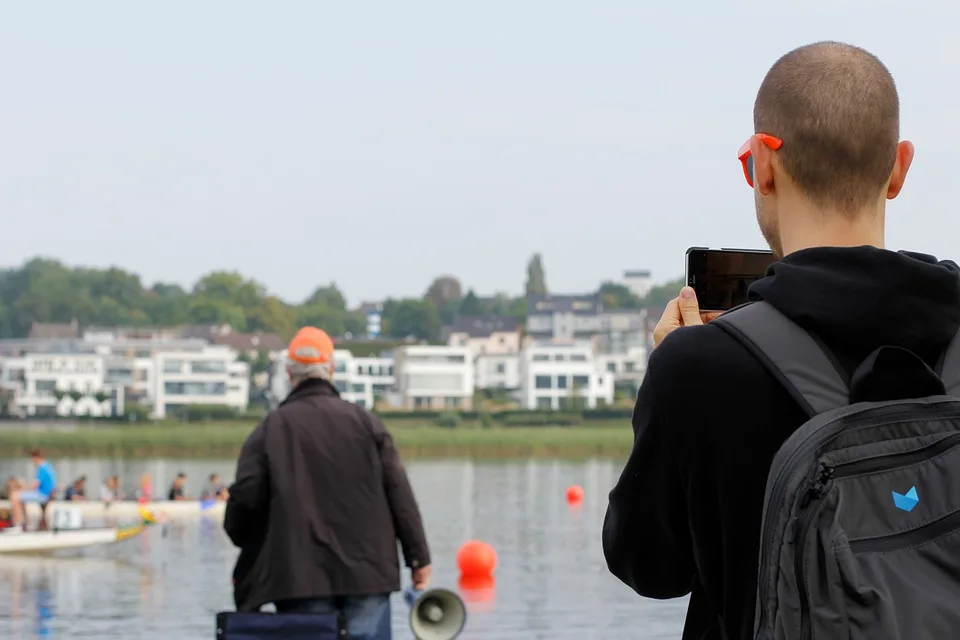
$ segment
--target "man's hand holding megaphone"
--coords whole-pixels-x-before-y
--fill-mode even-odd
[[[426,565],[426,566],[415,568],[411,570],[411,580],[413,588],[418,591],[423,591],[428,588],[432,574],[432,565]]]

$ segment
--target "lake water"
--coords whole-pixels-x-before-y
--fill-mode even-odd
[[[601,530],[607,495],[622,468],[620,462],[597,460],[577,463],[549,460],[504,462],[444,461],[409,461],[406,466],[423,511],[434,560],[434,586],[458,587],[455,554],[461,543],[474,537],[491,543],[500,555],[493,588],[462,592],[469,611],[463,640],[626,638],[679,638],[686,609],[686,599],[662,602],[641,599],[607,572],[601,549]],[[151,528],[141,537],[116,545],[37,556],[0,556],[0,639],[91,638],[102,640],[137,638],[213,639],[215,612],[233,609],[230,576],[237,553],[215,519],[197,519]],[[105,475],[118,474],[132,487],[141,472],[151,473],[155,490],[165,489],[177,471],[188,473],[188,492],[196,495],[205,477],[217,471],[225,483],[233,479],[233,461],[160,461],[54,460],[62,484],[82,474],[88,478],[88,493],[94,494]],[[392,603],[396,639],[412,638],[406,619],[408,609],[398,594]],[[0,479],[12,474],[32,478],[30,461],[0,461]],[[565,488],[576,483],[586,490],[582,506],[571,507],[565,503]]]

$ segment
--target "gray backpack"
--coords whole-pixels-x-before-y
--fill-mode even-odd
[[[916,640],[960,638],[960,334],[950,343],[935,372],[910,350],[888,346],[875,350],[849,379],[826,349],[813,337],[765,302],[756,302],[735,309],[713,321],[751,350],[808,413],[810,419],[791,435],[776,454],[767,479],[762,524],[754,637],[761,640]]]

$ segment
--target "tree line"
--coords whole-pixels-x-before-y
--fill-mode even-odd
[[[68,323],[75,320],[82,326],[170,327],[184,325],[229,325],[238,332],[265,331],[288,338],[302,325],[320,326],[334,336],[360,336],[366,333],[366,320],[360,312],[349,308],[343,292],[333,283],[319,286],[301,303],[290,303],[270,294],[262,284],[235,271],[216,271],[206,274],[190,289],[169,283],[144,284],[137,274],[115,267],[105,269],[71,268],[54,259],[34,258],[18,268],[0,271],[0,338],[26,337],[33,323]],[[524,318],[527,296],[548,293],[542,258],[538,253],[529,261],[523,296],[517,297],[501,294],[490,297],[479,297],[473,289],[464,291],[457,277],[446,275],[435,278],[420,298],[391,298],[384,302],[382,312],[382,334],[387,337],[438,340],[442,326],[461,316],[494,315]],[[679,289],[679,281],[656,288],[642,300],[621,284],[606,282],[597,290],[606,308],[634,308],[662,306]]]

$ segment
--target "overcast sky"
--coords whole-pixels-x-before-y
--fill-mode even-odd
[[[763,2],[677,2],[524,0],[475,2],[155,1],[6,2],[0,24],[0,263],[12,266],[39,254],[74,265],[119,266],[139,272],[147,283],[160,280],[190,285],[209,269],[237,269],[290,301],[304,298],[318,283],[337,282],[351,302],[422,293],[435,275],[450,272],[481,293],[520,292],[529,255],[542,251],[550,290],[570,293],[590,290],[628,269],[649,268],[659,282],[682,274],[684,249],[692,245],[762,247],[751,198],[734,155],[751,131],[751,108],[761,78],[775,59],[793,47],[821,39],[847,40],[876,52],[892,70],[902,95],[902,135],[917,144],[916,160],[903,195],[890,206],[888,245],[960,258],[960,123],[960,3],[865,1]]]

